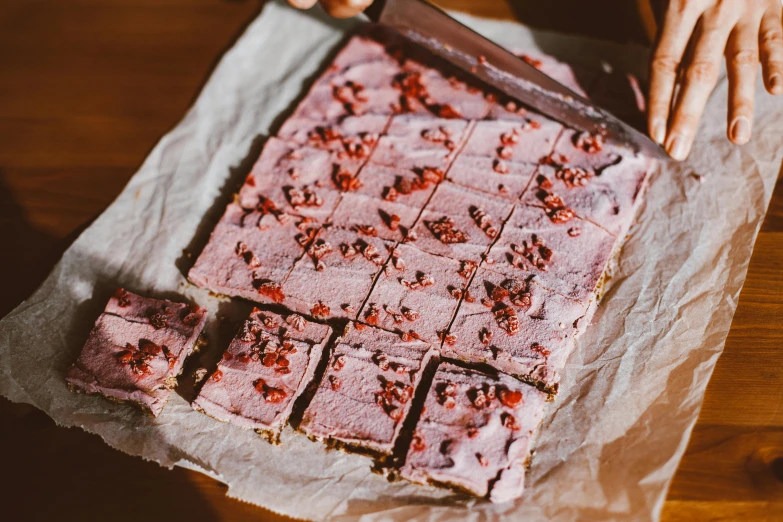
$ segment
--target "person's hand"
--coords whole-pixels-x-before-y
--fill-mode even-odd
[[[783,31],[781,0],[670,0],[651,66],[648,127],[651,137],[665,148],[674,159],[684,160],[689,154],[697,127],[709,96],[717,83],[722,55],[726,55],[729,84],[727,135],[734,144],[744,144],[750,140],[753,117],[755,86],[760,54],[765,86],[770,94],[783,94]],[[675,85],[680,87],[674,101]]]
[[[372,4],[373,0],[288,0],[288,3],[295,8],[306,9],[313,7],[316,3],[320,3],[329,15],[339,18],[348,18],[357,15]]]

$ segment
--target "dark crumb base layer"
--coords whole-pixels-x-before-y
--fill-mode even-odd
[[[431,486],[442,489],[450,490],[461,497],[465,498],[466,500],[476,498],[475,494],[456,484],[428,479],[426,483]],[[382,470],[373,470],[381,474],[382,474],[391,482],[403,481],[407,480],[398,475],[396,469],[390,469],[383,473]],[[531,454],[525,459],[524,466],[526,471],[530,469],[533,461],[533,455]],[[489,491],[491,492],[492,488],[490,485]],[[488,499],[489,493],[486,497],[481,497]]]
[[[70,392],[94,396],[99,396],[110,402],[118,404],[125,404],[132,405],[140,411],[155,418],[155,416],[152,411],[144,404],[140,402],[128,399],[126,400],[115,397],[114,396],[106,395],[98,391],[94,392],[88,392],[83,388],[71,382],[66,382],[66,386]]]
[[[453,492],[461,497],[468,499],[476,498],[475,494],[456,484],[428,479],[426,483],[431,486],[452,491]],[[407,479],[397,476],[394,472],[386,475],[390,481],[401,481]],[[534,456],[530,455],[525,460],[524,465],[525,471],[529,470]],[[490,484],[489,491],[490,493],[492,490],[492,484]],[[489,492],[486,497],[481,497],[488,500],[489,496]]]
[[[330,438],[321,438],[307,434],[301,430],[297,429],[298,432],[303,434],[311,441],[324,444],[327,450],[331,450],[342,451],[347,453],[363,455],[371,458],[377,463],[384,463],[389,456],[356,443],[350,443]]]
[[[280,439],[280,432],[275,430],[265,430],[257,428],[251,429],[256,432],[261,438],[274,445],[281,445],[282,443]],[[196,411],[216,421],[226,424],[231,424],[230,422],[214,417],[193,403],[192,406]],[[252,428],[243,428],[247,430]]]

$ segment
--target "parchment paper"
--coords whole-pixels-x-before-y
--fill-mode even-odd
[[[537,442],[526,493],[519,502],[503,505],[456,499],[451,493],[400,482],[392,483],[370,472],[370,459],[328,450],[289,430],[283,434],[283,447],[272,446],[250,431],[224,424],[192,411],[184,398],[175,393],[157,421],[126,406],[67,392],[63,375],[78,353],[93,323],[115,285],[158,296],[183,296],[208,306],[212,318],[210,353],[220,352],[228,339],[216,323],[217,314],[240,317],[248,306],[217,299],[187,283],[180,269],[188,260],[182,249],[198,247],[260,151],[260,144],[357,21],[338,22],[271,3],[222,60],[184,121],[162,139],[114,203],[75,242],[36,293],[0,322],[0,393],[14,401],[36,405],[63,426],[78,426],[103,437],[109,445],[167,466],[180,465],[200,470],[229,485],[229,495],[291,516],[310,519],[443,520],[457,517],[492,520],[511,514],[531,520],[645,520],[658,517],[669,484],[698,415],[706,384],[723,347],[751,254],[783,158],[783,104],[759,90],[754,140],[745,147],[730,146],[724,137],[727,84],[723,78],[710,102],[692,157],[686,164],[669,166],[654,180],[604,300],[568,365],[557,401],[549,409]],[[510,48],[544,51],[559,58],[595,66],[601,58],[611,59],[619,70],[643,73],[646,57],[637,49],[532,31],[517,24],[460,17],[463,21]]]

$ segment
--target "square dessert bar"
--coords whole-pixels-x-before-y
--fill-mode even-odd
[[[588,153],[582,152],[570,156],[560,153],[553,155],[547,164],[540,167],[534,182],[522,200],[529,204],[546,206],[552,209],[563,208],[581,218],[591,221],[616,236],[623,236],[630,226],[641,202],[649,174],[653,168],[652,163],[646,158],[628,153],[597,159],[603,152]],[[569,131],[564,133],[560,140],[568,144],[560,150],[573,148],[570,142],[574,134]],[[567,213],[560,216],[567,217]]]
[[[448,180],[458,185],[512,201],[516,201],[529,185],[538,166],[533,164],[489,157],[460,154],[451,166],[447,176]]]
[[[266,143],[261,154],[239,193],[238,202],[241,207],[249,210],[259,208],[313,218],[325,223],[339,201],[341,191],[348,190],[357,178],[363,159],[342,157],[340,153],[307,146],[301,146],[271,137]]]
[[[332,216],[331,222],[334,226],[348,230],[357,231],[382,239],[395,242],[402,240],[418,218],[421,209],[411,206],[399,201],[377,198],[360,193],[346,193]]]
[[[430,253],[445,256],[452,259],[479,262],[497,237],[513,206],[510,202],[461,187],[449,182],[443,182],[438,186],[408,238],[415,247]]]
[[[462,262],[424,252],[408,245],[401,245],[396,247],[384,270],[378,278],[372,292],[359,315],[359,320],[438,345],[449,325],[477,265],[469,261]]]
[[[305,412],[299,428],[311,438],[335,443],[376,455],[390,455],[424,373],[428,371],[437,351],[430,345],[420,340],[403,341],[399,335],[376,328],[359,326],[350,328],[334,349],[319,387]]]
[[[484,363],[552,393],[557,391],[559,375],[574,347],[575,338],[588,326],[590,308],[575,301],[549,291],[534,283],[488,270],[479,268],[468,290],[473,298],[472,302],[463,301],[441,349],[444,356],[472,363]]]
[[[371,158],[372,163],[403,168],[423,168],[428,167],[446,170],[456,155],[469,129],[469,121],[458,119],[435,118],[428,116],[406,114],[392,117],[388,128],[378,142],[377,147]]]
[[[98,318],[78,359],[68,371],[66,380],[70,389],[92,394],[100,394],[112,401],[134,403],[157,417],[164,407],[187,356],[195,350],[206,321],[206,310],[197,306],[143,297],[118,288],[109,301],[104,311]]]
[[[435,169],[403,168],[379,165],[369,162],[361,171],[360,186],[353,192],[378,200],[383,200],[387,202],[401,204],[419,211],[424,207],[438,184],[442,179],[442,173]]]
[[[530,454],[531,442],[541,421],[547,396],[538,390],[506,375],[491,375],[444,362],[437,370],[425,402],[423,413],[416,426],[404,465],[401,470],[401,476],[416,483],[443,485],[483,497],[488,496],[492,502],[505,502],[520,497],[523,491],[525,470]]]
[[[322,318],[335,317],[354,318],[370,292],[374,281],[388,258],[394,243],[386,241],[362,231],[357,232],[330,227],[322,229],[307,248],[306,255],[298,261],[282,286],[283,297],[281,303],[296,312]]]
[[[363,168],[355,190],[345,193],[332,216],[331,223],[344,229],[356,229],[357,227],[372,228],[380,238],[395,241],[402,240],[417,220],[422,209],[437,185],[444,178],[442,169],[426,168],[402,168],[378,165],[370,162]]]
[[[526,280],[532,277],[542,286],[580,302],[586,303],[593,299],[614,252],[617,238],[590,222],[574,217],[566,219],[558,214],[559,210],[523,204],[516,207],[503,229],[498,240],[492,247],[487,257],[487,267],[508,276]]]
[[[462,153],[469,156],[477,156],[496,160],[501,167],[504,162],[510,161],[537,164],[542,157],[546,157],[552,150],[563,128],[560,124],[541,116],[531,114],[522,122],[511,120],[483,120],[476,123],[466,143]]]
[[[192,404],[193,408],[216,419],[261,432],[269,436],[275,442],[290,415],[295,402],[310,382],[332,331],[329,326],[308,321],[296,314],[284,316],[255,308],[244,323],[224,354],[215,372],[206,381]]]
[[[297,218],[281,213],[270,213],[260,210],[247,211],[235,203],[231,203],[212,233],[209,241],[188,274],[189,280],[195,284],[219,294],[242,297],[256,302],[279,303],[283,302],[282,285],[296,263],[305,253],[305,248],[318,231],[315,225],[305,218]]]

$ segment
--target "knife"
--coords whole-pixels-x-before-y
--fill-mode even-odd
[[[375,0],[365,13],[371,21],[390,27],[403,36],[489,84],[507,95],[572,128],[603,136],[606,140],[658,159],[669,158],[663,149],[645,135],[603,109],[572,91],[505,49],[489,40],[452,18],[442,10],[422,0]]]

